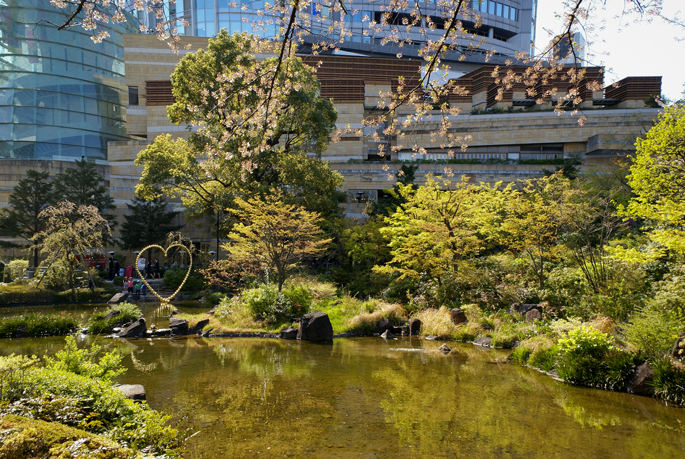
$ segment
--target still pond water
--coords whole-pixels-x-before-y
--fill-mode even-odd
[[[685,458],[685,411],[645,397],[574,387],[555,381],[532,370],[515,365],[498,363],[507,353],[449,342],[453,352],[446,356],[437,350],[442,343],[408,337],[386,342],[379,338],[341,338],[328,345],[270,339],[236,338],[131,339],[121,340],[80,336],[82,344],[95,340],[123,350],[128,369],[119,382],[144,384],[150,406],[184,420],[181,426],[198,433],[187,442],[187,458],[480,458]],[[64,338],[0,340],[0,353],[54,354],[63,346]],[[146,314],[152,318],[164,315],[150,306]]]

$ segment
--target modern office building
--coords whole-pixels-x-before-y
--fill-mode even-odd
[[[111,36],[100,43],[94,43],[91,39],[92,34],[79,27],[57,30],[57,26],[65,21],[65,15],[51,6],[49,0],[0,0],[0,159],[16,159],[69,160],[87,158],[104,162],[107,156],[107,142],[127,140],[124,107],[129,103],[125,79],[123,32],[127,30],[126,24],[103,24]]]
[[[338,39],[340,32],[331,32],[329,28],[334,21],[344,20],[352,34],[345,42],[336,44],[342,51],[378,55],[394,55],[401,53],[406,57],[418,57],[418,51],[425,43],[427,39],[438,40],[444,32],[445,21],[443,17],[450,14],[440,2],[429,0],[419,2],[423,16],[428,17],[435,27],[430,27],[426,19],[407,33],[404,20],[411,22],[410,8],[400,9],[390,17],[389,25],[378,31],[370,26],[371,22],[380,24],[391,3],[389,0],[353,0],[345,3],[347,14],[334,10],[332,1],[314,0],[306,12],[310,17],[310,35],[303,38],[309,45],[319,42],[321,38]],[[459,15],[463,28],[470,34],[475,35],[475,39],[460,39],[453,45],[455,51],[448,54],[447,60],[456,60],[463,53],[468,63],[484,63],[486,51],[495,51],[489,62],[503,63],[505,59],[513,57],[517,51],[531,52],[535,37],[537,0],[469,0],[469,4],[482,18],[482,23],[477,26],[473,15]],[[264,14],[266,0],[179,0],[166,6],[166,13],[187,21],[188,27],[179,26],[179,34],[188,36],[211,37],[224,27],[230,33],[255,32],[266,38],[275,37],[278,27],[273,18]],[[384,39],[395,32],[403,38],[411,38],[411,44],[400,45],[393,41],[384,43]],[[138,18],[152,29],[155,25],[155,15],[151,13],[141,13]]]

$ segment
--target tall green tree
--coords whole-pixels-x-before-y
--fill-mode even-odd
[[[626,250],[620,253],[623,258],[640,261],[661,256],[668,251],[685,255],[685,107],[672,107],[666,109],[659,117],[658,123],[649,130],[643,138],[638,138],[636,144],[636,153],[633,158],[628,177],[628,184],[635,195],[627,205],[620,208],[621,215],[627,218],[640,219],[643,223],[642,227],[653,244],[649,250],[643,249]]]
[[[40,240],[35,238],[37,234],[45,230],[46,218],[40,213],[53,203],[53,186],[49,179],[49,173],[32,170],[28,170],[26,178],[20,180],[14,188],[8,199],[9,209],[3,209],[0,219],[0,227],[5,235],[23,238],[29,245],[29,251],[32,257],[34,267],[38,266],[38,247]]]
[[[167,212],[166,205],[163,197],[157,197],[150,200],[146,200],[137,195],[133,202],[127,205],[129,212],[125,217],[120,232],[120,245],[124,250],[141,249],[145,246],[162,242],[170,232],[178,231],[182,225],[173,225],[172,222],[179,212]],[[147,259],[150,260],[150,251],[148,251]]]
[[[327,147],[337,116],[331,102],[320,97],[318,83],[312,69],[295,56],[280,62],[274,59],[257,61],[254,54],[257,44],[255,38],[247,35],[230,36],[223,31],[210,41],[207,49],[188,54],[181,60],[172,76],[173,92],[176,102],[167,109],[171,122],[199,127],[187,140],[161,136],[137,156],[136,164],[144,167],[140,183],[136,190],[142,197],[149,198],[162,194],[180,198],[188,211],[186,215],[192,219],[209,219],[217,236],[226,233],[233,223],[232,215],[226,212],[238,197],[245,199],[255,196],[266,197],[273,187],[284,191],[283,201],[304,206],[307,210],[319,212],[326,222],[341,216],[339,205],[343,195],[337,191],[343,177],[319,159],[309,157],[308,153],[319,153]],[[289,91],[267,91],[271,76],[278,79],[280,88],[289,87]],[[268,121],[254,113],[268,109]],[[232,124],[238,117],[244,120],[238,127]]]
[[[94,164],[83,159],[74,163],[76,167],[66,169],[55,177],[54,186],[56,200],[60,201],[65,200],[73,203],[79,206],[94,206],[108,222],[111,228],[115,223],[116,217],[111,212],[114,208],[114,201],[108,194],[107,188],[104,184],[104,178],[98,173]]]

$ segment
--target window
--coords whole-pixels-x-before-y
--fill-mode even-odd
[[[502,4],[500,3],[496,3],[496,15],[498,16],[502,16]]]
[[[509,17],[509,6],[505,5],[503,7],[503,17],[508,19]]]
[[[509,17],[512,21],[516,21],[517,19],[517,9],[513,7],[511,7],[510,10],[510,15]]]
[[[495,2],[491,0],[488,3],[488,13],[493,15],[495,14],[496,2]]]
[[[136,86],[129,86],[128,89],[129,101],[129,105],[134,106],[140,105],[139,104],[138,91],[138,87]]]

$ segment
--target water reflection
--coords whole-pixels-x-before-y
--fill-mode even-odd
[[[122,383],[144,383],[150,404],[171,414],[192,432],[201,432],[187,442],[188,458],[298,457],[313,458],[373,457],[380,458],[456,457],[563,458],[681,458],[685,452],[683,428],[685,412],[648,398],[574,387],[553,380],[529,369],[513,365],[491,363],[507,353],[483,350],[469,345],[453,345],[454,351],[446,356],[436,350],[442,344],[423,340],[339,339],[327,346],[299,342],[263,339],[194,339],[108,340],[127,354],[128,372],[120,378]],[[45,338],[40,340],[56,352],[60,340]],[[20,341],[33,350],[35,340],[14,340],[13,347]],[[2,344],[2,354],[10,350]]]

